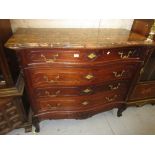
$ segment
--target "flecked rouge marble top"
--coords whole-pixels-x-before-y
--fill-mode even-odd
[[[119,29],[87,28],[19,28],[14,34],[7,42],[5,46],[12,49],[34,48],[99,48],[116,47],[123,46],[144,45],[155,45],[155,41],[150,43],[146,42],[146,37],[136,33],[130,32],[129,30],[123,29]]]

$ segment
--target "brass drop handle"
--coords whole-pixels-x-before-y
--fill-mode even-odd
[[[128,55],[124,55],[124,53],[122,52],[118,52],[118,53],[122,59],[124,59],[129,58],[132,53],[131,49],[127,54]]]
[[[109,88],[112,90],[117,90],[119,88],[120,84],[119,82],[117,85],[118,86],[109,85]]]
[[[60,77],[58,74],[55,78],[55,80],[48,80],[50,79],[46,76],[42,77],[44,78],[46,82],[51,83],[53,83],[57,81]]]
[[[61,91],[59,90],[54,93],[56,94],[50,94],[50,92],[46,90],[45,93],[47,96],[51,97],[55,97],[60,94]]]
[[[117,97],[117,95],[115,95],[111,98],[107,97],[104,98],[109,102],[110,102],[114,101]]]
[[[93,59],[97,57],[98,56],[94,53],[90,53],[88,56],[88,58],[92,60]]]
[[[13,115],[17,112],[14,111],[11,111],[10,114]]]
[[[144,68],[141,68],[140,73],[140,75],[144,73]]]
[[[85,106],[89,104],[89,102],[87,101],[83,101],[85,102],[80,103]]]
[[[113,73],[116,78],[119,78],[123,76],[123,73],[125,73],[125,70],[122,70],[120,74],[117,72],[113,72]]]
[[[82,90],[82,93],[88,94],[93,92],[93,90],[89,88],[88,88],[84,90]]]
[[[55,105],[47,104],[47,106],[49,109],[53,109],[53,110],[61,106],[61,105],[62,104],[58,103]]]
[[[48,63],[55,62],[58,56],[59,56],[58,52],[57,54],[55,54],[54,53],[53,58],[49,59],[47,59],[45,55],[41,54],[41,56],[46,63]]]

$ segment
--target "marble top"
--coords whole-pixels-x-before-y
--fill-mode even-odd
[[[12,49],[36,48],[99,48],[116,47],[123,46],[144,45],[153,45],[154,47],[155,43],[153,42],[147,42],[145,36],[135,33],[128,31],[130,30],[123,29],[119,29],[87,28],[19,28],[14,34],[7,42],[5,46]]]

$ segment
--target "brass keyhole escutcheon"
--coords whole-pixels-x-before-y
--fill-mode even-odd
[[[89,80],[90,80],[94,78],[95,77],[91,74],[88,74],[84,77]]]
[[[87,101],[83,101],[85,102],[80,103],[85,106],[89,104],[89,102]]]
[[[94,53],[90,53],[88,56],[89,60],[90,58],[91,60],[96,58],[98,56]]]
[[[92,92],[93,92],[93,90],[89,88],[87,88],[81,92],[87,94],[88,94]]]

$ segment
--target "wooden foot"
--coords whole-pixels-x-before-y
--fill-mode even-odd
[[[120,117],[122,116],[122,112],[126,109],[126,105],[123,106],[119,108],[118,107],[117,116]]]
[[[35,128],[35,132],[37,133],[40,132],[39,120],[38,119],[34,117],[32,120],[32,124],[33,124]]]
[[[32,132],[32,125],[28,125],[30,126],[26,126],[25,129],[25,133],[30,132]]]

